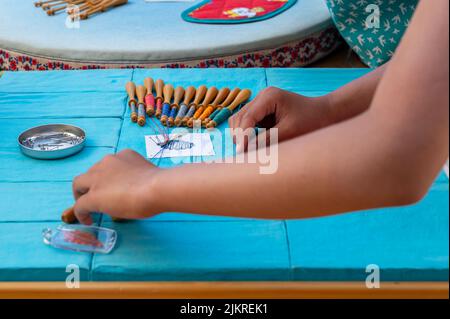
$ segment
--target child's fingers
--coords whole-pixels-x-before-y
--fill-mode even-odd
[[[250,108],[254,108],[255,104],[257,104],[262,94],[258,94],[256,98],[255,99],[251,101],[239,111],[233,115],[229,118],[229,125],[231,129],[237,128],[240,126],[240,122],[242,118]]]
[[[76,202],[74,206],[74,209],[75,215],[78,221],[83,224],[87,225],[91,225],[92,221],[91,212],[96,211],[92,196],[88,193],[79,198]]]
[[[91,183],[89,174],[83,174],[74,178],[72,185],[73,197],[74,195],[75,200],[79,199],[82,195],[86,194],[89,190],[90,186]]]

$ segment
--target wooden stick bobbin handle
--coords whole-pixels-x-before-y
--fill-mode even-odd
[[[146,94],[145,98],[146,112],[148,116],[152,116],[154,114],[155,110],[155,100],[153,95],[153,91],[154,81],[151,77],[147,77],[144,81],[144,85],[146,88]]]
[[[167,124],[169,126],[173,126],[174,124],[178,109],[180,105],[181,100],[183,97],[185,93],[185,91],[183,87],[180,86],[175,89],[174,98],[174,100],[171,106],[170,114],[168,119]]]
[[[156,82],[155,86],[156,94],[156,107],[155,116],[159,118],[160,117],[162,112],[163,96],[164,82],[162,79],[158,79]]]
[[[172,98],[174,91],[173,85],[169,84],[165,84],[163,92],[164,96],[164,102],[162,107],[161,122],[164,125],[166,125],[169,116],[171,103]]]
[[[183,87],[180,86],[175,89],[174,98],[174,100],[171,106],[176,106],[178,107],[185,93],[185,91]]]
[[[135,95],[136,93],[136,87],[134,83],[133,82],[129,82],[126,84],[126,88],[129,100],[128,104],[130,108],[131,116],[130,114],[131,119],[133,122],[137,122],[138,118],[138,115],[136,109],[137,103]]]
[[[145,97],[147,90],[144,86],[139,86],[136,88],[136,92],[138,99],[138,119],[137,121],[140,126],[144,126],[146,121],[145,114]]]

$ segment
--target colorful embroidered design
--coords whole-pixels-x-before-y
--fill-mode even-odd
[[[241,23],[261,21],[276,16],[294,5],[297,0],[206,0],[201,3],[183,12],[182,16],[187,22],[208,23],[221,23],[225,24],[230,23]]]
[[[355,53],[359,55],[363,62],[373,68],[381,65],[387,62],[393,55],[406,29],[415,10],[418,0],[375,0],[371,1],[365,0],[326,0],[333,19],[340,33]]]
[[[309,36],[305,38],[291,42],[279,47],[265,50],[260,50],[248,53],[232,55],[225,57],[206,59],[202,59],[171,63],[153,62],[135,64],[99,63],[60,61],[53,60],[0,49],[0,70],[15,71],[40,70],[69,70],[80,69],[84,70],[91,69],[120,68],[200,68],[223,67],[227,68],[270,67],[299,67],[307,65],[325,56],[334,50],[340,44],[340,36],[335,28],[333,27]]]

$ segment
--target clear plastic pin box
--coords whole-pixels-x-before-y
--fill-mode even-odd
[[[99,253],[108,254],[114,247],[116,243],[117,237],[116,231],[111,229],[93,226],[75,225],[61,225],[54,229],[47,228],[42,231],[43,240],[45,244],[57,248],[80,252]]]

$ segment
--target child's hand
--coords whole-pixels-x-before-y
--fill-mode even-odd
[[[86,173],[75,178],[73,182],[73,193],[76,200],[74,208],[75,214],[78,220],[84,224],[91,224],[92,220],[90,216],[91,212],[99,212],[107,214],[113,217],[127,219],[137,219],[149,217],[154,214],[159,213],[153,205],[149,204],[154,196],[152,185],[154,176],[160,171],[154,166],[137,153],[130,150],[126,150],[114,155],[108,155],[95,165]]]
[[[278,128],[278,136],[279,142],[316,130],[325,126],[329,125],[328,113],[329,105],[327,96],[316,98],[307,97],[276,88],[270,87],[261,92],[257,97],[229,119],[229,126],[233,129],[239,128],[243,130],[250,129],[257,127],[269,129],[274,128]],[[246,149],[249,141],[245,138],[240,138],[236,132],[234,135],[234,141],[237,145],[238,152]],[[267,143],[269,142],[268,138],[270,134],[267,134]]]

